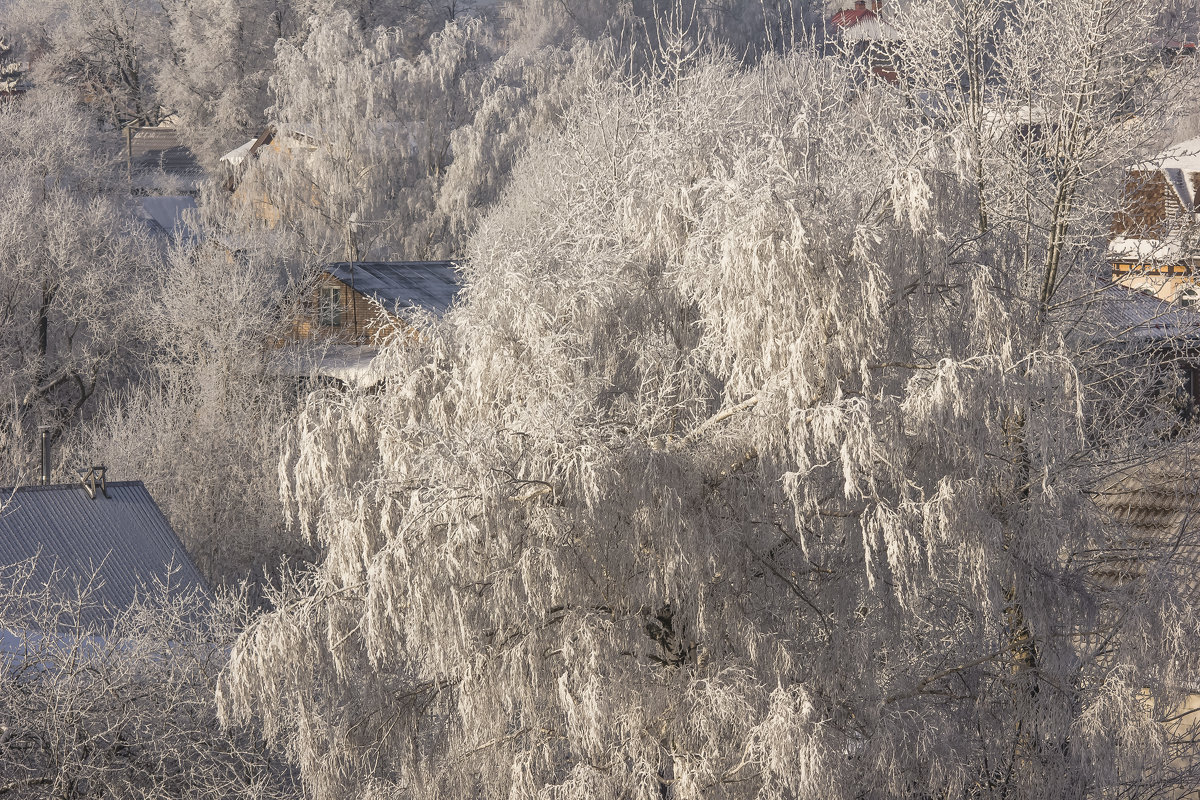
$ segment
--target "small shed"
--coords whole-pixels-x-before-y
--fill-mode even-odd
[[[180,592],[210,594],[208,586],[143,483],[139,481],[105,482],[102,477],[87,484],[45,485],[0,489],[0,566],[33,562],[32,582],[39,585],[62,580],[90,586],[92,603],[83,611],[82,625],[103,626],[135,602],[164,586],[172,593]]]

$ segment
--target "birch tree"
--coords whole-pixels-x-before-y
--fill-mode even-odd
[[[851,66],[798,51],[746,70],[715,56],[682,61],[650,80],[596,80],[568,110],[562,132],[536,141],[472,242],[464,301],[444,322],[388,349],[391,377],[379,391],[313,397],[296,425],[280,475],[295,525],[321,549],[322,559],[240,638],[219,689],[225,720],[263,712],[266,735],[287,745],[316,796],[509,797],[1148,797],[1195,783],[1177,768],[1173,716],[1198,670],[1190,529],[1146,556],[1153,578],[1114,588],[1099,572],[1127,547],[1129,531],[1092,502],[1097,486],[1131,458],[1189,449],[1157,415],[1131,415],[1122,431],[1097,425],[1098,387],[1089,377],[1100,342],[1078,324],[1092,291],[1120,165],[1157,123],[1154,75],[1143,70],[1150,14],[1138,4],[1085,0],[1055,14],[1078,24],[1053,30],[1039,2],[950,15],[978,43],[979,99],[943,77],[962,65],[960,51],[909,40],[910,91],[859,80]],[[1003,130],[982,123],[995,106],[1039,110]]]

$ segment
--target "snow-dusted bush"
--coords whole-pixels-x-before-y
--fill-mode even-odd
[[[30,583],[30,564],[0,566],[0,795],[25,798],[289,798],[301,796],[296,776],[249,729],[225,730],[217,723],[213,686],[244,616],[235,597],[224,597],[214,606],[202,596],[174,593],[158,586],[139,604],[113,616],[111,622],[83,625],[80,620],[94,618],[92,589],[61,576],[44,586]]]

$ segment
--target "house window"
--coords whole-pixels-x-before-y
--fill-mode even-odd
[[[326,327],[340,327],[342,323],[342,309],[340,288],[334,287],[322,287],[319,291],[318,316],[318,325]]]

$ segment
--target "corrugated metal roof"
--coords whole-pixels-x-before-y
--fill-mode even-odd
[[[1093,497],[1097,507],[1112,520],[1124,526],[1124,535],[1110,544],[1104,559],[1098,565],[1094,573],[1116,586],[1143,575],[1147,567],[1160,557],[1168,555],[1178,563],[1200,565],[1200,550],[1197,546],[1195,534],[1200,521],[1200,464],[1185,446],[1147,463],[1127,467],[1104,480],[1094,490]]]
[[[162,170],[169,174],[192,177],[200,174],[201,168],[192,152],[181,144],[176,128],[168,127],[155,127],[151,128],[139,128],[134,131],[128,146],[133,171]]]
[[[1101,288],[1085,302],[1067,312],[1080,314],[1079,328],[1087,338],[1093,341],[1111,340],[1129,342],[1176,342],[1189,345],[1200,345],[1200,313],[1114,283]]]
[[[32,582],[45,585],[55,576],[83,584],[93,582],[95,607],[86,610],[83,624],[104,625],[116,613],[125,609],[157,583],[168,586],[172,591],[208,591],[207,585],[144,485],[139,481],[107,483],[108,498],[99,493],[93,501],[81,484],[0,489],[0,566],[37,559]]]
[[[388,310],[420,307],[441,315],[448,309],[461,286],[456,265],[452,261],[360,262],[336,262],[326,266],[326,272],[363,294],[373,298]]]

